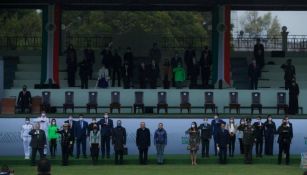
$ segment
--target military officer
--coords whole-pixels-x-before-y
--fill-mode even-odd
[[[255,137],[254,134],[254,128],[251,124],[251,119],[249,118],[247,119],[246,120],[247,124],[245,125],[240,125],[238,128],[241,130],[243,130],[243,139],[244,151],[245,163],[247,164],[251,164],[252,162],[252,150]]]
[[[68,160],[70,152],[70,149],[73,145],[73,137],[71,129],[69,129],[69,124],[64,122],[63,129],[56,132],[61,135],[61,139],[62,155],[62,164],[63,166],[67,166],[68,164]]]

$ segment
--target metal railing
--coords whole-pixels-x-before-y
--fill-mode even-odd
[[[112,41],[112,35],[110,34],[99,34],[95,35],[67,35],[65,39],[66,45],[67,47],[70,43],[71,44],[75,47],[73,48],[86,48],[88,44],[89,44],[91,48],[103,48]]]
[[[42,38],[39,36],[0,36],[0,49],[14,50],[19,49],[40,49],[42,44]]]

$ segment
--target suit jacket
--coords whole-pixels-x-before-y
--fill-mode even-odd
[[[112,144],[114,145],[114,149],[117,150],[123,150],[124,148],[125,143],[126,145],[126,129],[124,127],[118,126],[114,128],[112,132]]]
[[[68,129],[67,132],[64,130],[57,131],[57,134],[58,132],[61,136],[61,145],[65,146],[69,146],[73,144],[73,137],[72,130],[70,129]]]
[[[101,129],[101,134],[102,138],[104,136],[111,136],[113,127],[113,120],[109,118],[108,119],[108,123],[106,123],[104,118],[102,119],[98,122],[98,125],[102,126],[100,127]]]
[[[20,105],[27,106],[31,104],[32,103],[31,98],[31,93],[28,91],[26,91],[24,95],[23,91],[21,91],[18,96],[17,104]]]
[[[147,128],[143,129],[139,128],[138,130],[137,128],[136,143],[138,148],[141,149],[139,148],[144,149],[145,147],[145,149],[149,147],[151,143],[150,134],[150,130]]]
[[[84,121],[76,121],[75,124],[74,130],[74,134],[75,138],[80,139],[86,139],[88,126],[88,122]],[[83,123],[83,127],[81,127],[81,122]]]
[[[203,122],[198,128],[201,132],[201,139],[211,139],[212,135],[212,129],[210,124],[208,122],[206,126]]]
[[[30,146],[33,148],[44,148],[47,143],[46,135],[44,131],[44,130],[39,129],[37,130],[34,129],[29,132],[29,135],[31,135],[31,139]]]
[[[71,131],[71,133],[74,140],[74,137],[75,133],[74,135],[75,131],[74,128],[76,124],[76,121],[72,120],[72,121],[71,125],[69,120],[67,120],[63,123],[68,123],[69,124],[69,128]]]
[[[221,119],[216,119],[218,120],[213,119],[211,122],[212,132],[213,135],[215,136],[220,128],[220,125],[221,123],[226,124],[226,122],[225,122]]]
[[[260,126],[259,122],[255,122],[253,125],[254,129],[255,129],[254,134],[255,132],[255,138],[258,140],[263,140],[264,134],[264,127],[265,127],[264,123],[260,123],[262,124]]]
[[[224,132],[221,128],[217,133],[217,144],[218,144],[220,148],[226,148],[229,143],[229,131],[225,129],[224,128]]]
[[[260,75],[260,69],[258,65],[257,64],[255,68],[253,64],[250,64],[248,68],[248,76],[253,79],[258,79]]]

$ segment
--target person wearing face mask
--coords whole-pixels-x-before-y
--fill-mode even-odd
[[[101,145],[102,159],[106,158],[104,157],[110,158],[110,143],[111,137],[113,126],[113,120],[109,118],[109,117],[108,113],[105,113],[103,118],[98,122],[98,125],[100,125],[101,137]]]
[[[74,131],[77,149],[77,154],[76,158],[79,159],[80,155],[80,147],[82,144],[82,149],[83,157],[86,158],[87,158],[86,151],[86,139],[88,135],[87,133],[88,123],[89,122],[84,121],[83,116],[81,113],[79,116],[79,121],[76,121],[74,129]]]
[[[154,138],[154,145],[156,146],[157,154],[157,163],[159,164],[163,164],[164,162],[164,149],[167,144],[167,133],[165,129],[163,127],[163,123],[159,123],[158,129],[155,131]]]
[[[71,149],[69,148],[73,147],[73,136],[72,131],[73,130],[69,129],[69,123],[67,123],[65,122],[63,126],[62,130],[58,130],[57,133],[61,135],[61,141],[62,159],[62,164],[63,166],[67,166],[68,165],[68,161],[70,152]]]
[[[89,138],[89,142],[90,146],[91,154],[93,165],[96,165],[98,160],[99,154],[99,147],[101,142],[101,138],[100,133],[98,129],[98,126],[95,122],[92,127],[92,130],[90,131]]]
[[[40,129],[44,130],[45,135],[46,133],[46,139],[47,137],[49,122],[49,120],[46,115],[46,113],[47,112],[43,111],[41,112],[41,116],[40,116],[34,121],[37,122],[40,124]],[[44,153],[46,156],[48,151],[47,147],[44,149]]]
[[[33,129],[33,125],[30,122],[30,118],[28,117],[26,117],[25,122],[26,123],[22,125],[21,130],[21,138],[23,142],[23,146],[24,150],[25,158],[27,161],[30,157],[30,155],[31,147],[28,145],[30,145],[31,137],[29,134],[29,132]]]
[[[211,122],[212,132],[214,141],[214,145],[218,144],[216,142],[216,137],[221,125],[222,124],[226,124],[226,122],[221,119],[219,119],[219,115],[217,113],[216,115],[215,113],[214,118]],[[218,147],[214,146],[215,150],[215,156],[217,156],[217,148]]]
[[[267,120],[264,124],[264,128],[265,142],[265,155],[273,155],[273,148],[274,140],[274,136],[276,133],[276,127],[275,123],[272,119],[272,116],[270,115],[268,115]]]
[[[241,155],[244,154],[244,150],[243,137],[243,131],[245,130],[243,130],[246,124],[245,118],[241,118],[240,121],[240,123],[237,129],[237,134],[239,142],[240,148],[240,153]]]
[[[74,147],[75,140],[75,136],[73,135],[75,135],[74,131],[75,131],[74,129],[76,121],[72,119],[74,118],[72,117],[74,116],[70,115],[68,116],[68,120],[67,120],[63,123],[68,123],[68,129],[69,129],[72,136],[72,144],[69,148],[69,154],[72,158],[73,157]]]
[[[112,131],[112,145],[114,146],[115,156],[115,164],[123,164],[123,156],[126,143],[126,130],[122,125],[121,119],[117,121],[117,125]]]
[[[246,124],[245,125],[241,124],[238,128],[238,130],[242,130],[243,132],[243,136],[244,154],[244,162],[247,164],[251,164],[252,162],[252,148],[254,143],[255,135],[254,131],[255,131],[254,127],[255,126],[251,125],[251,118],[247,118],[246,120]]]
[[[279,136],[278,137],[279,149],[278,160],[278,164],[281,164],[282,158],[282,154],[285,153],[286,157],[286,162],[285,160],[286,165],[289,165],[290,155],[290,146],[292,137],[292,133],[290,125],[289,126],[287,122],[284,118],[280,127],[279,125],[278,132]]]
[[[59,128],[58,128],[56,124],[56,120],[53,118],[51,121],[51,125],[48,126],[48,136],[47,136],[49,143],[50,152],[51,158],[55,158],[55,154],[57,147],[57,140],[59,136],[57,132]]]
[[[264,132],[264,125],[261,121],[261,117],[259,115],[257,118],[257,123],[256,121],[253,125],[255,129],[255,143],[256,157],[262,157],[263,146]]]
[[[92,130],[93,130],[93,126],[96,125],[98,126],[97,129],[99,132],[99,127],[97,123],[96,117],[93,117],[91,122],[88,126],[88,133],[89,135]]]
[[[228,127],[226,127],[229,132],[229,156],[232,157],[234,156],[235,144],[236,140],[237,126],[235,123],[234,118],[235,117],[231,117],[229,120],[229,124],[226,126]]]
[[[27,87],[28,86],[24,85],[22,91],[20,91],[18,97],[17,101],[17,105],[20,109],[20,112],[23,113],[30,113],[31,111],[31,102],[32,104],[31,94],[28,90],[27,92]],[[25,110],[27,109],[28,111]]]
[[[187,149],[190,151],[190,158],[191,156],[192,165],[197,165],[197,152],[199,148],[200,140],[200,134],[198,129],[197,124],[196,122],[192,122],[191,126],[186,132],[188,135],[189,133],[189,144]]]
[[[31,140],[30,145],[32,149],[31,161],[31,165],[34,166],[35,166],[36,162],[36,155],[38,151],[40,155],[40,159],[44,158],[45,157],[44,150],[47,146],[47,142],[46,135],[44,130],[40,129],[40,125],[41,124],[37,123],[33,126],[35,127],[29,132],[29,135],[31,135]]]
[[[219,160],[221,164],[226,164],[227,162],[227,147],[229,147],[229,131],[225,128],[225,124],[221,123],[220,129],[217,133],[217,142],[216,146],[218,150],[219,154]]]
[[[140,127],[136,132],[136,144],[138,148],[139,152],[139,162],[141,165],[145,165],[147,164],[148,154],[148,148],[149,148],[151,144],[150,131],[149,129],[145,127],[145,123],[143,122],[140,123]]]
[[[197,128],[201,131],[201,135],[202,151],[202,157],[209,157],[209,149],[210,141],[212,137],[212,131],[211,126],[208,121],[208,119],[206,116],[204,119],[204,123],[200,124],[201,125]]]

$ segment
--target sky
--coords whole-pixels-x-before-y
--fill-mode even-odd
[[[289,34],[290,35],[307,35],[307,11],[288,11],[290,12],[284,11],[270,11],[272,13],[272,17],[273,17],[277,16],[281,24],[281,26],[287,26]],[[240,21],[240,16],[241,16],[247,11],[237,11],[237,15]],[[259,14],[262,15],[268,12],[268,11],[259,11]]]

